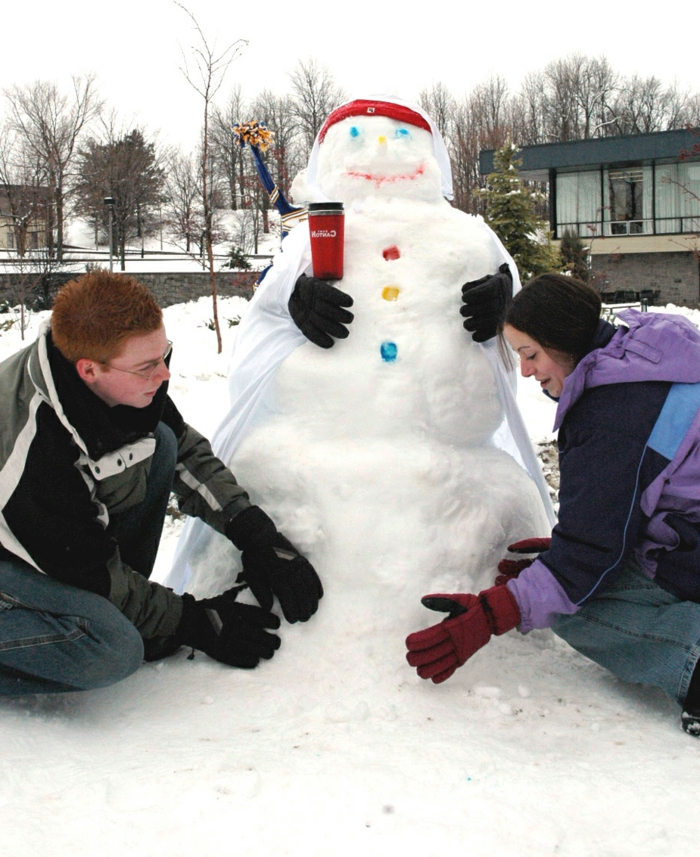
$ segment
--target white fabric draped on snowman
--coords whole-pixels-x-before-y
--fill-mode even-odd
[[[308,221],[294,228],[287,236],[270,269],[256,292],[238,329],[229,367],[230,408],[212,438],[213,451],[227,465],[241,441],[253,427],[265,421],[274,408],[269,400],[270,384],[279,366],[291,352],[308,341],[293,322],[288,310],[288,302],[300,274],[312,271]],[[499,356],[496,339],[480,344],[492,367],[504,415],[503,422],[492,438],[493,444],[511,455],[530,475],[537,486],[550,523],[554,525],[556,520],[545,481],[516,401],[517,382],[515,371],[506,369]],[[183,530],[172,566],[165,583],[179,593],[186,591],[192,576],[191,558],[203,555],[215,533],[200,520],[189,518]],[[423,117],[431,128],[433,151],[441,172],[443,197],[453,199],[451,168],[444,141],[431,119],[420,107],[393,97],[373,95],[371,99],[403,106]],[[317,183],[319,143],[317,136],[309,161],[306,178],[307,202],[327,201],[327,197]],[[493,231],[478,216],[477,220],[495,244],[500,261],[508,263],[513,277],[513,294],[522,288],[514,261]]]

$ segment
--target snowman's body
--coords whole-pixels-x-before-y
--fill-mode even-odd
[[[425,619],[419,598],[428,591],[467,591],[489,583],[508,544],[520,538],[547,533],[548,527],[538,489],[524,469],[490,440],[504,418],[490,361],[462,327],[459,311],[462,284],[496,270],[503,260],[498,244],[484,223],[451,207],[440,194],[440,173],[433,155],[429,132],[384,117],[352,118],[331,127],[319,153],[318,182],[327,197],[345,201],[345,276],[336,285],[354,299],[350,336],[327,351],[307,342],[293,350],[279,366],[267,390],[265,413],[243,437],[229,465],[241,483],[251,488],[251,501],[263,507],[317,569],[327,591],[314,622],[362,634],[398,626],[409,631]],[[230,586],[236,551],[223,539],[215,539],[201,557],[192,557],[192,592],[204,594]],[[352,150],[358,135],[383,137],[376,155],[365,138],[365,161]],[[274,267],[261,288],[274,288]]]
[[[280,367],[275,380],[275,397],[282,414],[290,414],[309,388],[327,389],[328,379],[332,379],[332,395],[320,395],[304,403],[305,419],[313,437],[357,441],[411,437],[468,447],[485,442],[501,422],[502,416],[487,358],[463,330],[459,314],[461,284],[499,266],[495,247],[483,225],[441,200],[431,204],[412,200],[369,199],[346,212],[345,276],[337,285],[352,296],[354,318],[347,340],[338,340],[330,353],[308,343],[295,350]]]

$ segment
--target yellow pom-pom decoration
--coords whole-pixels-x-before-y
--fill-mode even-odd
[[[241,146],[247,144],[253,147],[257,147],[261,152],[265,152],[272,142],[273,138],[272,134],[262,122],[247,122],[233,126],[233,132]]]

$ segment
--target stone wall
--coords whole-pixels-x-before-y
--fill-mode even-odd
[[[134,277],[150,289],[162,307],[197,299],[203,296],[211,295],[209,272],[162,273],[134,273]],[[248,298],[252,297],[254,284],[258,276],[258,272],[244,272],[233,271],[216,273],[217,294],[223,297],[238,296]],[[7,300],[13,305],[18,302],[17,290],[23,283],[20,275],[0,274],[0,303]],[[60,273],[52,275],[52,286],[56,288],[75,277],[75,274]],[[28,297],[27,304],[32,303]]]
[[[657,303],[700,308],[700,265],[692,252],[656,253],[592,255],[592,268],[598,289],[603,292],[628,291],[640,292],[649,290],[660,293]],[[133,275],[151,290],[162,307],[197,299],[211,294],[208,272],[137,273]],[[240,296],[250,299],[253,294],[253,286],[260,272],[246,272],[233,271],[216,273],[217,294],[223,297]],[[16,290],[21,280],[19,275],[0,274],[0,304],[7,300],[13,305],[18,302]],[[53,282],[59,286],[77,275],[60,273],[52,275]]]
[[[210,277],[208,272],[193,272],[191,273],[145,273],[135,275],[137,279],[151,290],[162,307],[198,299],[199,297],[211,295]],[[216,274],[216,282],[217,294],[222,297],[239,296],[250,299],[253,294],[253,286],[258,276],[258,272],[232,272],[220,272]]]
[[[649,290],[660,293],[657,304],[662,305],[668,303],[695,308],[700,307],[700,265],[692,252],[679,252],[677,253],[651,253],[596,255],[592,256],[592,268],[597,280],[596,284],[600,291],[607,292],[627,290],[637,292]]]

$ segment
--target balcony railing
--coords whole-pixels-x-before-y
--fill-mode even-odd
[[[573,222],[559,223],[557,227],[557,238],[561,238],[565,229],[571,229],[577,232],[582,239],[604,236],[610,237],[634,236],[659,234],[667,235],[696,233],[700,232],[700,216],[683,216],[650,219],[623,221],[585,222]]]

